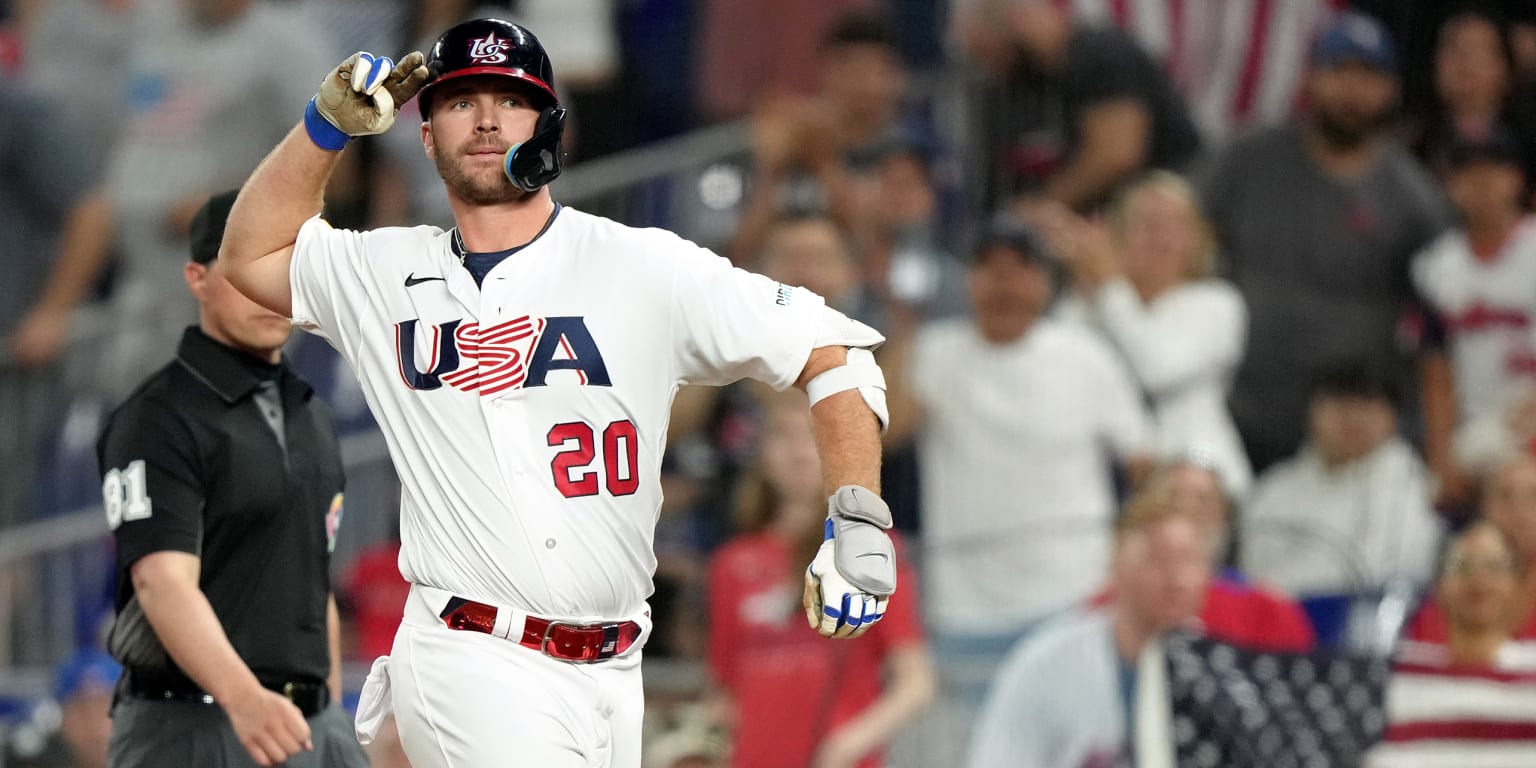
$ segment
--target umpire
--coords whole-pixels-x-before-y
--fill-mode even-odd
[[[340,687],[338,620],[329,582],[329,559],[342,509],[343,472],[331,414],[309,386],[282,365],[281,347],[290,335],[290,322],[246,299],[227,282],[217,256],[235,191],[209,199],[192,222],[191,262],[184,267],[185,280],[200,306],[200,324],[186,330],[174,361],[150,377],[112,415],[98,443],[105,509],[117,546],[116,618],[108,646],[125,667],[114,706],[109,765],[118,768],[193,766],[200,768],[285,764],[293,768],[368,765],[345,711],[336,703]]]

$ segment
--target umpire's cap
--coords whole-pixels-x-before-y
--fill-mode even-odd
[[[432,93],[438,85],[456,78],[477,75],[497,75],[511,77],[533,86],[534,90],[547,98],[547,103],[538,105],[542,109],[559,104],[551,62],[542,45],[532,33],[520,25],[494,18],[482,18],[463,22],[449,29],[439,37],[427,57],[429,79],[418,95],[418,106],[424,121],[430,113]]]
[[[214,195],[200,207],[194,216],[190,226],[190,261],[205,265],[210,263],[217,258],[223,238],[228,217],[240,190],[236,189]]]

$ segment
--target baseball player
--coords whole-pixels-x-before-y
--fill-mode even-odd
[[[869,351],[884,340],[877,332],[826,307],[821,297],[733,268],[727,261],[668,232],[630,228],[555,203],[546,185],[560,173],[563,117],[549,60],[533,34],[504,20],[478,19],[450,28],[426,57],[414,52],[399,61],[357,53],[325,77],[303,120],[254,172],[233,209],[222,254],[240,291],[329,341],[353,366],[383,430],[403,486],[401,572],[413,586],[391,656],[376,661],[357,714],[363,740],[392,706],[406,751],[415,768],[524,765],[551,768],[640,765],[640,649],[651,629],[646,604],[655,562],[651,538],[662,498],[658,475],[671,398],[682,383],[724,384],[745,377],[808,392],[830,500],[825,542],[805,574],[808,619],[827,637],[854,637],[880,618],[896,586],[888,509],[878,496],[879,434],[886,418],[883,378]],[[350,137],[384,132],[419,89],[422,143],[446,185],[457,227],[335,230],[319,217],[324,185]]]

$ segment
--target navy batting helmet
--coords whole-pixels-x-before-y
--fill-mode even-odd
[[[567,110],[559,104],[551,63],[542,45],[532,33],[520,25],[494,18],[483,18],[462,22],[440,35],[427,57],[428,81],[418,95],[418,104],[423,121],[429,118],[433,93],[438,85],[457,78],[482,75],[510,77],[529,85],[540,101],[534,105],[542,110],[533,135],[508,153],[505,165],[506,174],[517,187],[530,192],[551,182],[559,175],[564,156],[560,141]]]

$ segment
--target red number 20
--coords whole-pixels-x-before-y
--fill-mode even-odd
[[[554,425],[547,435],[547,445],[564,448],[552,458],[551,465],[555,486],[567,498],[594,496],[600,491],[597,471],[587,469],[595,457],[594,429],[585,422],[568,422]],[[622,496],[634,494],[639,486],[638,461],[638,440],[636,428],[630,420],[611,422],[603,431],[603,463],[607,489],[611,495]]]

